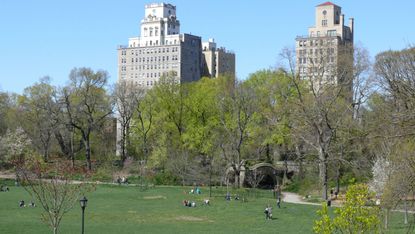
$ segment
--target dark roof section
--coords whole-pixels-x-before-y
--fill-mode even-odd
[[[317,7],[320,6],[326,6],[331,5],[336,6],[338,5],[334,4],[333,3],[328,1],[328,2],[323,3],[319,5],[317,5]]]

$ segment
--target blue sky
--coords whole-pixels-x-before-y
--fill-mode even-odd
[[[64,85],[72,68],[77,67],[88,67],[109,71],[111,84],[117,80],[117,61],[116,46],[128,44],[128,37],[139,36],[139,23],[144,14],[144,5],[153,1],[129,0],[0,0],[0,90],[20,93],[42,77],[47,75],[52,78],[52,83],[56,85]],[[249,74],[261,69],[275,67],[279,62],[279,53],[284,46],[294,46],[296,35],[305,35],[309,26],[314,25],[314,7],[325,1],[305,0],[211,0],[207,1],[173,0],[167,2],[177,6],[177,16],[181,23],[181,32],[202,36],[203,41],[213,37],[218,44],[236,53],[236,71],[239,79],[245,79]],[[377,1],[339,0],[332,2],[341,6],[347,22],[349,17],[355,17],[355,41],[360,43],[370,51],[372,57],[379,52],[390,49],[401,49],[415,42],[415,0]]]

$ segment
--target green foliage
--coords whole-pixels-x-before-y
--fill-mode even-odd
[[[174,175],[170,172],[164,171],[163,171],[156,173],[156,175],[151,179],[153,180],[155,185],[176,185],[180,184],[180,179],[176,176]]]
[[[343,206],[335,210],[335,217],[331,219],[326,205],[323,205],[322,209],[318,211],[320,219],[315,221],[313,229],[314,233],[346,233],[350,234],[361,233],[380,233],[380,211],[378,207],[367,207],[366,205],[370,195],[367,185],[361,184],[357,184],[349,187],[349,188],[346,194],[346,201]]]
[[[287,185],[286,186],[284,190],[290,192],[298,193],[302,195],[307,195],[314,191],[318,185],[318,178],[315,176],[309,175],[311,176],[307,176],[303,179],[299,179],[298,177],[294,177],[292,181],[292,182]]]
[[[314,233],[326,234],[330,234],[334,233],[335,227],[331,217],[330,217],[328,208],[327,204],[323,204],[321,210],[318,210],[317,213],[320,218],[320,219],[315,221],[314,224],[313,229]]]

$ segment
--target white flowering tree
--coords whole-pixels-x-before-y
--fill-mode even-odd
[[[31,155],[31,148],[32,144],[29,137],[21,127],[19,127],[13,131],[9,129],[6,134],[1,140],[1,144],[5,154],[4,161],[11,163],[23,162],[27,156]]]
[[[389,179],[389,177],[391,173],[391,167],[390,162],[386,158],[379,156],[376,159],[374,164],[372,168],[372,172],[373,176],[372,180],[369,185],[370,190],[374,192],[379,196],[381,196]]]

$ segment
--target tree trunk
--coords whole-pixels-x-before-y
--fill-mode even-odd
[[[404,224],[407,225],[408,223],[408,212],[407,201],[407,197],[405,193],[404,208],[405,212],[404,213]]]
[[[91,159],[91,153],[90,144],[89,135],[85,141],[86,158],[87,163],[87,167],[90,172],[92,170]]]
[[[70,156],[72,163],[72,168],[75,168],[75,164],[74,151],[74,132],[72,131],[71,130],[70,146]]]
[[[235,169],[235,182],[234,184],[235,188],[240,188],[240,171]]]
[[[384,228],[387,229],[388,229],[389,218],[389,214],[390,210],[388,207],[385,211],[384,222]]]
[[[210,159],[209,166],[209,197],[213,196],[212,195],[212,163]]]
[[[337,166],[336,175],[336,194],[339,194],[340,186],[340,165]]]
[[[327,200],[328,198],[327,192],[328,190],[328,179],[327,172],[328,174],[327,161],[327,157],[323,150],[324,149],[320,149],[319,154],[319,161],[320,159],[319,166],[319,177],[322,189],[322,199]]]
[[[44,157],[44,162],[48,162],[49,154],[48,150],[46,149],[44,152],[43,159]]]
[[[305,174],[304,170],[302,157],[300,149],[298,145],[296,143],[295,147],[295,151],[299,166],[298,178],[301,180],[303,180],[305,176]]]
[[[125,157],[127,157],[128,151],[129,148],[131,143],[130,140],[130,127],[129,122],[126,127],[125,138],[125,149],[126,147],[125,152],[126,150],[125,155]]]
[[[58,218],[56,217],[52,217],[53,221],[52,220],[53,234],[57,234],[58,232],[58,225],[59,227]]]

